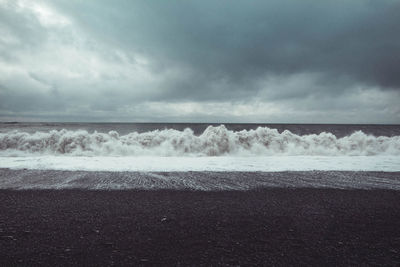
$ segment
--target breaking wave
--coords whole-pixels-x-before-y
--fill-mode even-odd
[[[115,130],[108,133],[90,133],[84,130],[73,131],[65,130],[54,130],[47,132],[30,133],[18,131],[13,131],[5,133],[0,133],[0,156],[20,156],[36,154],[43,155],[99,156],[215,156],[288,155],[337,156],[400,155],[400,136],[387,137],[381,136],[377,137],[358,131],[348,136],[338,138],[331,133],[324,132],[319,134],[303,135],[298,135],[286,130],[281,133],[277,130],[266,127],[259,127],[254,130],[231,131],[222,125],[216,127],[210,126],[200,135],[195,135],[193,131],[188,128],[182,131],[170,129],[153,131],[141,133],[133,132],[126,135],[120,135]]]

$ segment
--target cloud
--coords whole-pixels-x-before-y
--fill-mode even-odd
[[[75,120],[81,112],[90,120],[158,120],[232,121],[339,122],[370,122],[400,123],[398,104],[400,98],[400,38],[396,31],[400,22],[400,2],[393,0],[374,1],[370,0],[338,1],[260,1],[145,1],[43,1],[4,1],[0,1],[0,117],[6,118],[26,116],[55,120]],[[375,101],[366,100],[372,95]]]

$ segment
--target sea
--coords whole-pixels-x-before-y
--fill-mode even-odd
[[[245,190],[268,186],[289,187],[367,188],[400,189],[400,125],[298,124],[162,123],[35,123],[5,122],[0,124],[0,189],[59,189],[72,188],[108,190],[117,189],[178,189],[211,190]]]

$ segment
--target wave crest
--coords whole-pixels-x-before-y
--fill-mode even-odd
[[[31,134],[26,132],[14,131],[6,133],[0,133],[0,155],[13,156],[30,154],[88,156],[141,156],[145,155],[160,156],[211,156],[238,155],[242,156],[251,155],[305,155],[338,156],[351,155],[358,156],[381,155],[400,155],[400,136],[387,137],[381,136],[377,137],[358,131],[348,136],[338,138],[331,133],[324,132],[319,134],[303,135],[298,135],[286,130],[281,133],[277,130],[266,127],[259,127],[254,130],[230,131],[223,125],[220,126],[209,126],[201,135],[196,136],[190,128],[181,131],[170,129],[153,131],[141,133],[133,132],[126,135],[120,135],[115,130],[108,133],[90,133],[84,130],[73,131],[65,130],[53,130],[49,132],[38,132]]]

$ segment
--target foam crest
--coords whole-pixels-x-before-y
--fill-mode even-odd
[[[84,130],[73,131],[65,130],[30,133],[18,131],[13,131],[5,133],[0,133],[0,156],[48,155],[93,156],[222,156],[249,156],[260,155],[264,156],[281,155],[356,156],[385,155],[400,155],[400,136],[387,137],[367,135],[361,131],[356,132],[348,136],[338,138],[331,133],[324,132],[319,134],[303,135],[298,135],[286,130],[280,133],[275,129],[260,127],[254,130],[232,131],[223,125],[215,127],[210,125],[200,136],[195,135],[192,130],[188,128],[182,131],[170,129],[152,131],[143,133],[133,132],[126,135],[120,135],[115,130],[108,133],[90,133]]]

